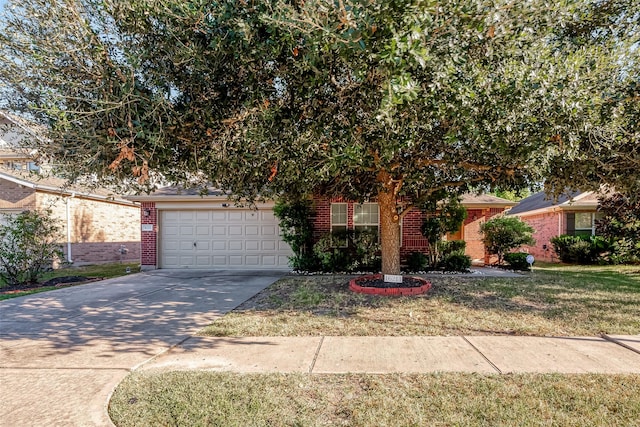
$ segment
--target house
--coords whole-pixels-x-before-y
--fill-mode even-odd
[[[115,197],[105,191],[66,187],[64,179],[45,177],[12,170],[0,169],[0,216],[33,209],[43,210],[50,209],[53,217],[58,220],[62,230],[62,238],[61,245],[67,261],[78,265],[124,261],[137,262],[140,258],[140,230],[139,207],[133,202]]]
[[[597,212],[599,194],[591,191],[583,192],[575,191],[560,196],[557,200],[550,198],[543,192],[536,193],[520,201],[518,205],[511,209],[507,214],[518,217],[528,224],[535,230],[533,237],[536,241],[536,245],[522,248],[539,260],[550,262],[559,261],[551,243],[552,238],[561,235],[595,235],[596,221],[601,218],[601,214]]]
[[[288,259],[292,254],[291,248],[280,238],[279,222],[273,213],[273,202],[258,203],[257,209],[235,206],[222,191],[211,190],[204,196],[196,189],[186,190],[175,187],[164,187],[149,195],[132,196],[127,199],[141,203],[141,261],[143,269],[168,268],[242,268],[277,269],[288,268]],[[313,220],[316,238],[332,230],[365,228],[379,230],[378,203],[357,203],[338,199],[316,198],[313,204]],[[448,237],[452,239],[463,239],[467,241],[467,252],[477,264],[489,261],[479,233],[480,224],[493,216],[501,213],[516,203],[488,195],[468,195],[463,198],[463,203],[468,209],[468,217],[460,231]],[[404,217],[402,224],[402,252],[405,256],[414,251],[426,251],[426,241],[421,234],[422,214],[417,209]]]
[[[108,191],[67,186],[65,180],[40,174],[41,169],[46,170],[46,165],[42,167],[35,164],[23,144],[26,138],[38,137],[24,121],[0,110],[0,223],[6,222],[6,215],[34,209],[42,210],[51,209],[53,217],[59,220],[62,230],[62,239],[61,244],[66,260],[76,265],[122,261],[137,262],[140,258],[140,223],[139,208],[136,203],[116,197]]]

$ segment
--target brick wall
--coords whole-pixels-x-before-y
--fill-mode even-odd
[[[463,238],[467,243],[465,253],[471,257],[474,263],[481,264],[495,261],[495,259],[490,259],[486,253],[479,229],[481,224],[490,218],[503,212],[504,208],[488,208],[486,209],[469,209],[467,218],[464,223]],[[424,217],[423,213],[416,209],[406,214],[402,221],[401,259],[405,259],[412,252],[428,252],[426,239],[422,236],[421,228]],[[317,198],[314,202],[315,209],[313,221],[314,227],[314,239],[318,240],[321,236],[329,232],[331,224],[331,214],[330,209],[331,203],[343,203],[344,199],[335,199]],[[354,202],[348,202],[348,228],[353,228],[352,218]]]
[[[52,216],[58,219],[62,230],[62,245],[66,258],[68,249],[67,242],[68,233],[67,226],[67,203],[69,204],[71,248],[71,258],[76,264],[103,263],[119,261],[135,262],[140,260],[140,231],[139,208],[135,206],[125,205],[76,197],[64,197],[54,194],[37,192],[37,205],[39,209],[51,209]],[[121,248],[126,249],[126,254],[119,253]]]
[[[536,241],[536,245],[521,248],[522,251],[528,252],[534,256],[538,260],[550,262],[557,262],[558,258],[553,249],[553,246],[550,241],[553,237],[566,233],[566,226],[565,221],[562,221],[564,214],[563,212],[549,212],[520,218],[535,230],[533,237]]]
[[[152,225],[152,231],[141,231],[141,264],[143,269],[153,269],[157,267],[157,244],[158,220],[157,216],[158,212],[155,206],[155,202],[141,202],[140,215],[141,224]],[[149,212],[149,216],[145,216],[145,212]]]
[[[22,186],[13,182],[2,179],[0,179],[0,209],[34,209],[36,206],[36,197],[34,189]]]

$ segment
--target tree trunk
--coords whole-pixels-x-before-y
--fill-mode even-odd
[[[399,275],[401,271],[400,266],[400,235],[399,216],[397,210],[395,188],[394,184],[385,185],[383,190],[378,193],[378,201],[380,213],[380,236],[381,240],[382,272],[385,275]]]

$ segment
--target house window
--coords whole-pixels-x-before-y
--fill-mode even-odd
[[[378,234],[379,230],[379,208],[377,203],[364,203],[354,205],[354,213],[353,222],[355,231],[363,231],[367,230],[372,231]]]
[[[347,203],[335,203],[331,205],[331,232],[335,239],[337,238],[334,242],[337,246],[342,247],[346,246],[347,218]]]
[[[588,236],[595,235],[596,225],[597,221],[603,218],[602,213],[588,212],[567,213],[567,234],[578,236]]]

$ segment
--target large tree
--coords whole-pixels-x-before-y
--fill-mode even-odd
[[[640,188],[638,181],[638,2],[631,0],[518,1],[494,0],[301,1],[111,0],[13,0],[0,35],[0,79],[7,109],[24,112],[46,127],[50,143],[38,149],[43,157],[52,159],[72,180],[84,177],[148,190],[159,176],[170,182],[220,186],[249,201],[260,195],[319,192],[362,200],[376,198],[380,207],[380,226],[384,274],[399,274],[399,223],[405,214],[444,188],[450,193],[492,188],[519,189],[547,179],[549,190],[559,192],[567,186],[587,188],[607,181],[631,190]]]

